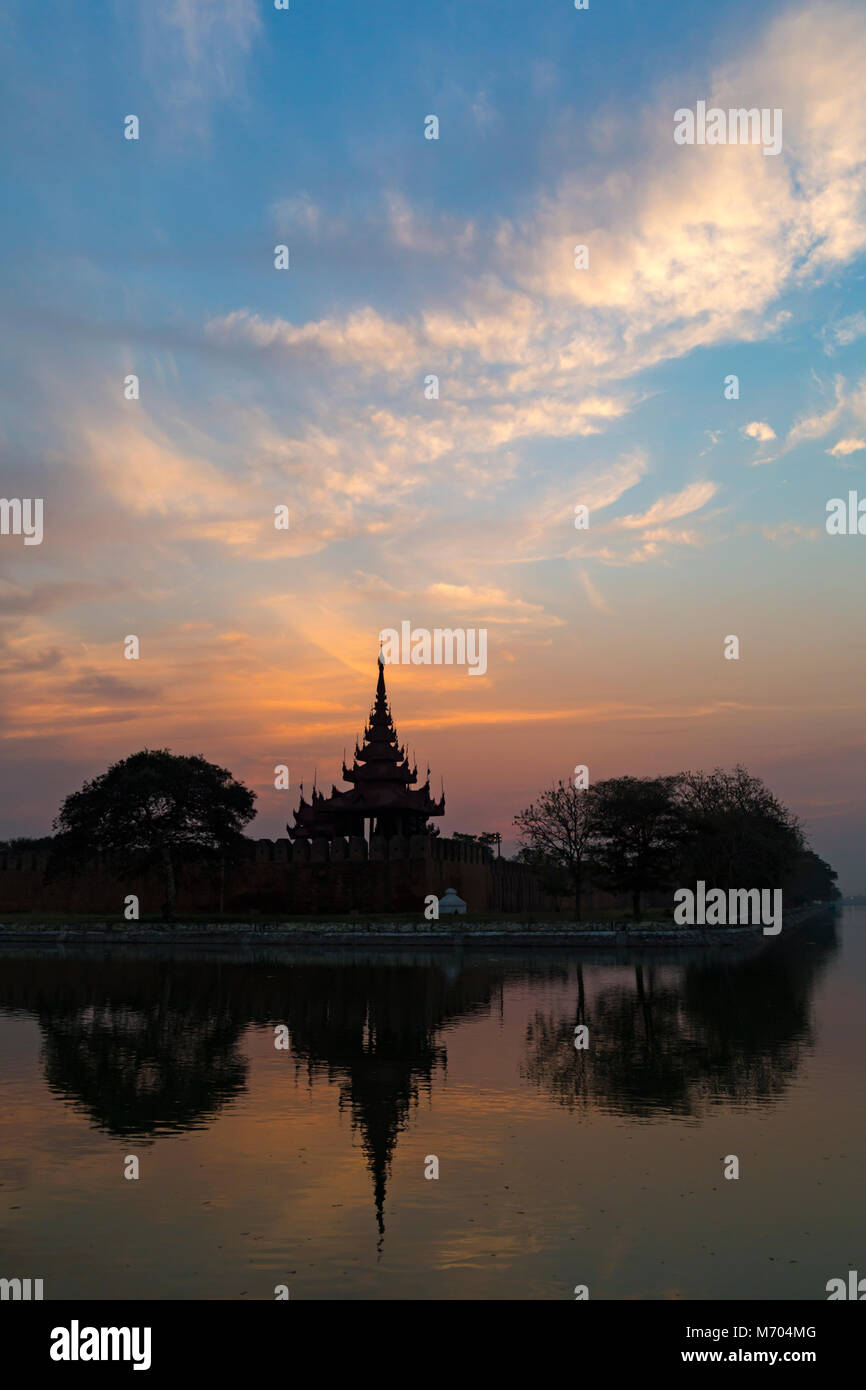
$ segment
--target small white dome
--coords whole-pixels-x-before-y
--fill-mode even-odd
[[[444,913],[452,913],[465,914],[467,907],[466,901],[459,897],[454,889],[449,887],[439,901],[439,911],[440,915]]]

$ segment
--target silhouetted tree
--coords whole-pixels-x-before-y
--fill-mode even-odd
[[[717,768],[711,773],[683,773],[677,781],[677,801],[682,811],[684,831],[679,875],[684,884],[701,879],[717,888],[746,887],[768,888],[781,886],[803,851],[803,835],[796,817],[775,797],[760,779],[739,765],[730,772]]]
[[[813,851],[805,848],[798,856],[785,883],[785,897],[794,903],[815,902],[830,902],[842,898],[836,882],[838,876],[836,871]]]
[[[492,850],[493,846],[499,846],[501,839],[499,832],[482,832],[475,834],[457,832],[453,832],[450,837],[454,840],[472,843],[480,845]]]
[[[487,846],[492,851],[495,845],[497,852],[497,857],[499,857],[501,846],[501,836],[500,832],[482,832],[477,835],[477,840],[479,844]]]
[[[3,847],[13,852],[31,851],[35,852],[49,849],[53,843],[53,836],[47,836],[37,837],[19,836],[2,842]]]
[[[573,892],[575,921],[580,921],[582,888],[586,872],[588,853],[593,833],[592,803],[589,791],[561,782],[540,794],[538,800],[513,818],[521,844],[523,862],[532,863],[546,872],[557,868],[568,874]]]
[[[57,833],[52,852],[53,872],[85,863],[99,853],[116,857],[120,873],[135,873],[157,864],[164,875],[166,916],[173,912],[178,870],[183,860],[211,855],[230,856],[241,845],[243,828],[254,816],[255,794],[224,769],[208,762],[201,756],[173,755],[169,750],[144,750],[119,762],[66,798],[53,825]]]
[[[610,890],[631,893],[633,917],[639,918],[643,891],[671,886],[682,836],[682,818],[676,799],[678,777],[668,776],[655,778],[623,777],[600,782],[587,792],[587,815],[594,867],[592,876]]]
[[[33,837],[19,836],[6,841],[0,841],[0,853],[6,853],[19,855],[49,852],[55,842],[53,836]]]

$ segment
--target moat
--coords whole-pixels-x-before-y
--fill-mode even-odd
[[[863,1266],[862,1174],[866,1161],[863,991],[866,986],[866,907],[845,907],[750,949],[590,946],[438,947],[209,946],[3,943],[0,947],[0,1218],[4,1276],[42,1278],[45,1298],[273,1299],[276,1286],[287,1285],[292,1299],[413,1298],[569,1299],[585,1283],[592,1299],[824,1299],[827,1281]],[[739,1157],[739,1179],[723,1176],[730,1155]],[[577,1026],[587,1028],[588,1047],[574,1046]],[[124,1177],[134,1155],[140,1176]]]

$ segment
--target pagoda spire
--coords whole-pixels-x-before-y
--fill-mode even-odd
[[[380,640],[380,648],[377,659],[378,669],[378,677],[376,691],[376,699],[374,715],[381,712],[388,715],[387,704],[387,695],[384,676],[385,662],[384,655],[382,649],[382,643]]]
[[[429,775],[425,787],[412,790],[418,782],[417,765],[410,767],[405,748],[400,744],[388,700],[384,674],[385,658],[380,639],[376,693],[360,746],[356,738],[352,768],[346,766],[344,753],[342,776],[352,789],[345,792],[333,791],[328,799],[317,793],[317,778],[314,773],[314,810],[296,813],[296,826],[288,832],[294,838],[364,833],[365,822],[375,823],[376,833],[387,835],[433,834],[427,823],[429,818],[444,815],[444,793],[438,803],[430,796]]]

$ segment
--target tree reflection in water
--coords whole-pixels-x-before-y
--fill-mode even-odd
[[[322,951],[273,948],[252,956],[235,952],[170,952],[163,948],[9,950],[0,973],[0,1008],[35,1015],[42,1029],[45,1076],[50,1088],[107,1134],[146,1142],[156,1136],[204,1128],[247,1087],[248,1065],[241,1046],[245,1029],[287,1023],[297,1072],[339,1087],[339,1105],[350,1113],[371,1175],[380,1246],[384,1228],[386,1184],[399,1134],[448,1061],[440,1035],[446,1025],[501,1009],[508,985],[530,982],[561,987],[563,1003],[536,1014],[527,1031],[522,1077],[564,1106],[579,1110],[598,1108],[634,1116],[698,1114],[703,1106],[724,1100],[770,1104],[790,1082],[810,1041],[811,1002],[817,981],[838,945],[833,917],[742,954],[738,949],[681,953],[570,951],[550,948],[533,951]],[[591,1033],[588,1051],[574,1049],[574,1023],[586,1023]]]
[[[584,984],[585,967],[577,965],[575,992],[578,1003],[573,1015],[558,1010],[538,1011],[527,1030],[524,1077],[563,1105],[573,1108],[599,1108],[637,1117],[655,1114],[696,1115],[708,1104],[730,1101],[753,1104],[771,1102],[790,1084],[811,1041],[811,1003],[817,982],[839,945],[832,915],[744,955],[729,949],[691,957],[678,966],[675,956],[660,965],[649,950],[618,970],[618,978],[610,983],[608,970],[596,989]],[[583,1021],[590,1029],[589,1049],[574,1050],[574,1024]]]

